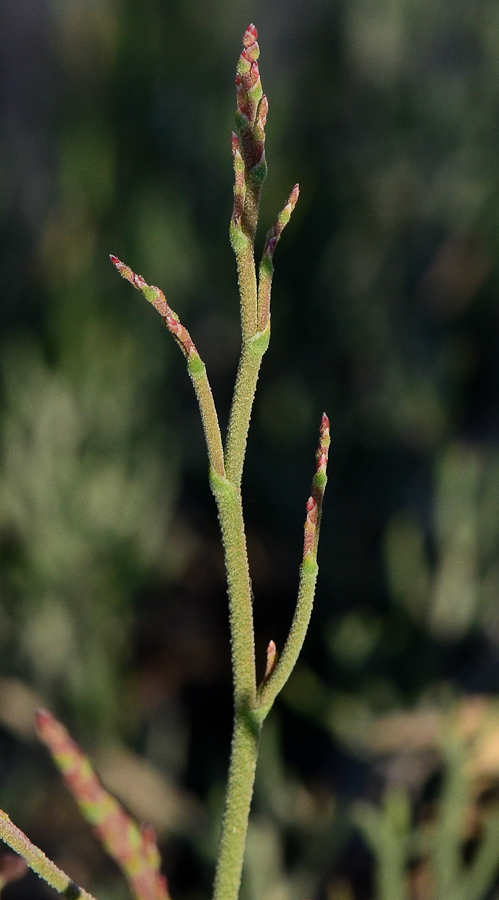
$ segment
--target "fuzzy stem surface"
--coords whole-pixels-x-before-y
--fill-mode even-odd
[[[226,799],[222,825],[214,887],[214,900],[235,900],[239,896],[249,815],[254,784],[261,724],[251,710],[243,705],[236,707]]]
[[[250,420],[262,358],[268,346],[270,337],[270,322],[264,332],[257,333],[252,339],[243,342],[229,420],[225,456],[225,468],[228,479],[237,485],[241,485]]]
[[[217,505],[222,536],[228,585],[230,631],[233,669],[234,699],[236,708],[253,708],[256,700],[256,678],[253,617],[251,587],[241,495],[239,488],[226,478],[221,478],[213,468],[210,472],[210,483]]]
[[[0,837],[8,846],[22,857],[30,868],[56,890],[70,900],[77,900],[81,898],[85,900],[94,900],[93,896],[75,883],[38,848],[26,836],[10,819],[6,812],[0,811]]]

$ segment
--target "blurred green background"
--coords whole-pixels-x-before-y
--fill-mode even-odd
[[[0,371],[0,807],[101,900],[126,897],[126,890],[79,818],[32,731],[32,710],[40,702],[60,716],[95,760],[102,775],[135,814],[157,827],[174,898],[206,897],[211,881],[231,731],[231,684],[223,561],[197,409],[183,360],[156,313],[112,270],[107,254],[116,254],[164,292],[191,332],[208,368],[221,418],[226,423],[239,348],[236,275],[227,233],[233,197],[230,139],[235,107],[234,73],[245,27],[252,20],[259,29],[261,79],[270,104],[267,132],[268,180],[263,194],[260,241],[298,180],[301,198],[276,255],[271,344],[263,366],[250,437],[244,488],[260,667],[270,638],[283,646],[297,589],[303,523],[321,414],[326,409],[333,427],[316,608],[301,662],[272,716],[263,745],[244,888],[244,900],[370,900],[373,860],[350,820],[350,803],[394,783],[409,787],[417,807],[439,765],[439,716],[479,695],[484,720],[493,711],[499,676],[499,6],[492,0],[461,4],[420,0],[314,0],[272,3],[220,0],[0,0]],[[48,896],[33,876],[6,889],[12,898]],[[476,772],[493,779],[499,768],[493,761]]]

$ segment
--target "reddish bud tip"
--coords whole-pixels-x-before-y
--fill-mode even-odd
[[[321,426],[321,430],[324,432],[329,431],[330,427],[330,424],[329,419],[326,413],[323,413]]]
[[[292,209],[294,209],[298,199],[300,191],[299,184],[296,184],[293,189],[291,193],[288,201],[291,206]]]
[[[46,725],[47,725],[54,720],[50,712],[42,708],[40,708],[35,711],[35,723],[38,730],[40,730]]]
[[[277,648],[275,642],[271,639],[267,647],[267,651],[266,668],[264,678],[264,683],[269,679],[273,672],[276,666],[277,662]]]
[[[264,94],[261,99],[258,109],[257,123],[260,128],[263,129],[265,128],[269,107],[268,100],[265,94]]]
[[[254,25],[250,24],[247,28],[244,34],[243,39],[243,45],[245,49],[253,48],[258,38],[258,31]]]
[[[143,839],[146,845],[155,846],[157,841],[157,836],[154,828],[146,823],[141,823],[139,827]]]
[[[121,261],[115,256],[111,254],[110,253],[110,258],[112,263],[117,267],[120,265],[122,265]]]

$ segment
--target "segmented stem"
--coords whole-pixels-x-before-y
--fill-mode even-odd
[[[197,398],[201,415],[207,446],[210,464],[223,478],[225,474],[223,448],[219,422],[212,393],[205,366],[188,331],[181,323],[178,316],[170,307],[163,293],[158,287],[149,285],[142,277],[134,273],[131,268],[124,264],[116,256],[110,255],[111,260],[119,273],[144,295],[160,314],[167,327],[172,334],[187,360],[188,371],[192,381]]]
[[[300,569],[300,577],[297,603],[289,634],[282,652],[270,676],[265,679],[258,692],[258,706],[267,712],[288,679],[295,665],[304,642],[312,611],[318,570],[317,553],[322,505],[327,479],[327,466],[330,441],[330,427],[328,418],[324,412],[321,423],[319,445],[317,453],[317,468],[312,483],[311,495],[306,506],[307,511],[304,529],[304,546],[302,563]]]

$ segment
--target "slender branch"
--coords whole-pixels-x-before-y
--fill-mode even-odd
[[[311,617],[318,571],[317,553],[322,505],[327,479],[326,474],[330,441],[329,420],[324,412],[321,424],[319,445],[317,453],[317,469],[312,484],[311,495],[307,503],[307,513],[304,530],[304,547],[303,558],[300,570],[300,578],[297,603],[289,634],[279,660],[274,664],[270,677],[265,678],[258,693],[258,707],[267,712],[288,679],[295,665],[302,647]]]
[[[270,304],[272,280],[274,270],[273,263],[274,252],[283,230],[289,221],[298,199],[300,186],[296,183],[285,206],[278,216],[276,221],[267,234],[259,270],[258,297],[258,326],[260,331],[264,331],[268,327],[270,316]]]
[[[268,347],[270,336],[270,322],[265,331],[258,333],[251,339],[243,343],[229,419],[225,456],[225,464],[227,476],[237,487],[241,484],[250,420],[262,358]]]
[[[205,366],[188,331],[182,324],[177,315],[170,307],[163,293],[158,287],[147,284],[143,278],[135,273],[115,256],[111,255],[111,260],[121,275],[140,291],[157,310],[182,351],[187,361],[188,371],[192,381],[200,409],[207,446],[210,464],[223,478],[225,472],[222,440],[218,418],[214,401]]]
[[[254,708],[256,697],[256,678],[253,617],[251,587],[241,495],[239,488],[226,478],[222,478],[212,469],[210,475],[211,487],[216,500],[223,541],[228,585],[234,694],[236,709],[240,707]]]
[[[36,714],[36,724],[38,735],[48,748],[68,787],[76,801],[83,816],[92,826],[96,835],[106,851],[117,864],[127,879],[136,900],[170,900],[166,880],[160,871],[161,862],[154,831],[150,826],[140,826],[125,810],[115,797],[105,789],[87,757],[62,724],[46,710],[38,710]]]
[[[10,819],[6,813],[0,810],[0,837],[8,846],[22,857],[30,868],[58,892],[62,894],[69,900],[77,900],[81,898],[85,900],[94,900],[93,896],[74,882],[39,849],[27,837]]]

